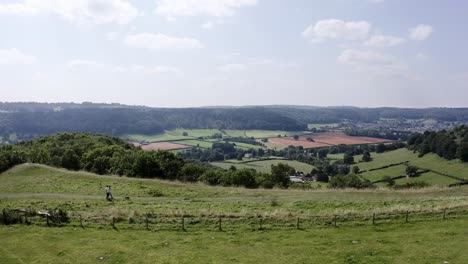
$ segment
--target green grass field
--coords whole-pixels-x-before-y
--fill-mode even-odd
[[[258,171],[267,173],[271,172],[271,165],[276,165],[280,163],[286,164],[291,166],[295,168],[296,170],[306,172],[304,173],[309,173],[314,167],[308,164],[296,161],[287,160],[283,160],[277,159],[279,160],[273,160],[257,161],[245,163],[241,163],[219,162],[212,162],[211,164],[218,167],[225,169],[229,169],[233,165],[240,169],[246,168],[249,169],[254,169]]]
[[[461,206],[468,207],[468,188],[433,188],[399,191],[386,189],[368,190],[272,190],[214,187],[197,184],[187,184],[157,180],[95,175],[81,172],[72,172],[40,165],[26,164],[16,167],[0,175],[0,208],[32,208],[36,210],[58,207],[66,209],[74,222],[63,227],[46,227],[44,222],[31,225],[0,225],[0,263],[265,263],[445,263],[464,263],[468,261],[468,255],[465,250],[468,214],[453,215],[449,212]],[[384,221],[386,215],[397,214],[406,210],[436,212],[431,217],[423,218],[411,215],[409,223],[405,223],[404,216]],[[337,229],[327,224],[316,224],[313,215],[332,220],[334,215],[340,215]],[[149,231],[139,222],[146,211],[155,214],[158,222],[150,224]],[[104,200],[103,187],[108,184],[113,185],[114,203]],[[217,231],[217,223],[205,220],[224,216],[223,231]],[[181,215],[187,215],[186,232],[179,229]],[[86,217],[84,230],[76,220],[78,215]],[[378,213],[377,225],[372,225],[369,217],[374,213]],[[442,208],[449,208],[448,220],[442,220]],[[259,217],[265,218],[264,230],[259,230]],[[354,223],[353,215],[366,217],[363,221]],[[301,217],[301,230],[296,230],[296,217]],[[108,221],[113,218],[117,219],[115,231]]]
[[[407,210],[436,210],[468,205],[468,188],[432,188],[420,190],[395,191],[389,190],[324,190],[312,191],[290,190],[253,190],[237,188],[210,187],[204,185],[97,175],[51,168],[45,166],[24,164],[0,175],[0,208],[24,208],[31,207],[38,210],[59,206],[67,209],[71,216],[80,215],[100,220],[93,222],[86,220],[83,230],[76,221],[63,227],[48,228],[44,224],[0,226],[0,262],[5,263],[240,263],[442,263],[464,263],[468,261],[468,256],[465,252],[467,215],[450,216],[444,222],[439,215],[422,221],[412,218],[405,224],[402,217],[391,221],[377,220],[376,225],[372,225],[369,219],[358,224],[348,224],[338,221],[338,227],[300,223],[306,229],[296,230],[296,216],[300,216],[305,222],[312,215],[320,215],[331,220],[334,214],[355,213],[370,215],[374,212],[381,214]],[[186,231],[179,230],[180,220],[167,220],[166,225],[175,227],[170,230],[161,229],[161,225],[151,224],[150,231],[145,230],[144,225],[127,223],[131,217],[136,219],[146,212],[168,217],[182,214],[205,216],[230,215],[223,223],[223,231],[218,231],[216,222],[211,223],[187,221]],[[258,216],[283,219],[292,223],[281,226],[265,223],[265,230],[258,230]],[[109,203],[103,197],[103,186],[110,184],[114,187],[115,202]],[[108,221],[113,217],[120,219],[113,230]],[[159,190],[162,197],[151,197],[149,190]],[[234,216],[246,218],[246,222],[236,222]],[[130,200],[124,200],[123,196],[130,196]]]
[[[351,166],[358,166],[362,172],[363,171],[380,167],[391,164],[395,164],[408,161],[408,165],[412,165],[422,169],[426,169],[441,173],[450,175],[464,179],[468,179],[468,164],[460,162],[459,160],[448,161],[441,158],[434,154],[428,154],[423,157],[419,158],[417,154],[404,148],[393,151],[382,153],[371,153],[373,160],[370,162],[358,162]],[[427,172],[418,177],[407,179],[398,179],[397,184],[415,181],[423,181],[433,185],[442,185],[446,186],[460,181],[441,175],[431,172]],[[406,167],[405,164],[391,167],[362,173],[362,175],[372,181],[376,181],[381,179],[385,176],[396,177],[406,175],[405,171]],[[362,158],[359,156],[355,156],[355,161],[358,161]]]

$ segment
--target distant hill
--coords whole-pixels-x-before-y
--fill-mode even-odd
[[[84,132],[101,133],[111,135],[119,135],[131,133],[146,134],[154,134],[168,130],[177,128],[198,129],[203,128],[248,130],[255,129],[268,130],[299,131],[307,129],[307,123],[336,123],[344,121],[359,122],[375,122],[382,118],[427,119],[433,119],[439,121],[447,121],[468,122],[468,108],[438,108],[416,109],[382,108],[332,107],[297,106],[260,106],[226,107],[174,108],[154,108],[142,106],[131,106],[118,104],[72,103],[49,103],[19,102],[17,103],[0,103],[0,136],[7,137],[12,133],[20,135],[22,139],[31,139],[40,136],[60,132]]]

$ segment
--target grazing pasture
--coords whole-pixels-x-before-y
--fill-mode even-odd
[[[208,262],[221,263],[442,263],[465,263],[468,259],[466,251],[466,221],[468,217],[464,214],[455,215],[453,211],[468,205],[468,188],[433,188],[399,191],[385,189],[369,190],[272,190],[214,187],[197,184],[187,184],[157,180],[97,175],[80,172],[72,172],[40,165],[26,164],[16,167],[0,175],[0,208],[45,210],[49,208],[63,208],[73,221],[61,227],[47,227],[44,221],[30,225],[0,225],[0,263],[204,263]],[[115,201],[109,202],[104,199],[103,187],[108,184],[112,185]],[[428,210],[433,213],[427,216],[410,215],[407,224],[404,215],[406,211]],[[145,226],[145,216],[149,213],[154,216],[152,222]],[[362,221],[354,223],[353,216],[366,216]],[[334,228],[333,219],[338,214],[338,225]],[[315,222],[318,216],[326,221],[321,224]],[[217,219],[223,218],[221,231]],[[442,213],[448,208],[445,221]],[[399,216],[385,221],[391,215]],[[371,219],[376,212],[375,224]],[[83,227],[80,226],[80,216],[83,220]]]

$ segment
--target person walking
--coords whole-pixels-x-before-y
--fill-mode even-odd
[[[108,197],[110,198],[108,198],[111,202],[113,199],[113,198],[111,190],[111,186],[109,184],[108,189]]]
[[[106,185],[105,190],[106,195],[106,199],[109,200],[110,194],[110,186],[108,185]]]

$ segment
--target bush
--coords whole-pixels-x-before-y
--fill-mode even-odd
[[[339,175],[332,177],[331,178],[329,182],[330,184],[330,188],[340,189],[347,188],[354,188],[358,189],[369,188],[373,188],[374,186],[369,180],[355,174],[350,174],[346,175]]]

